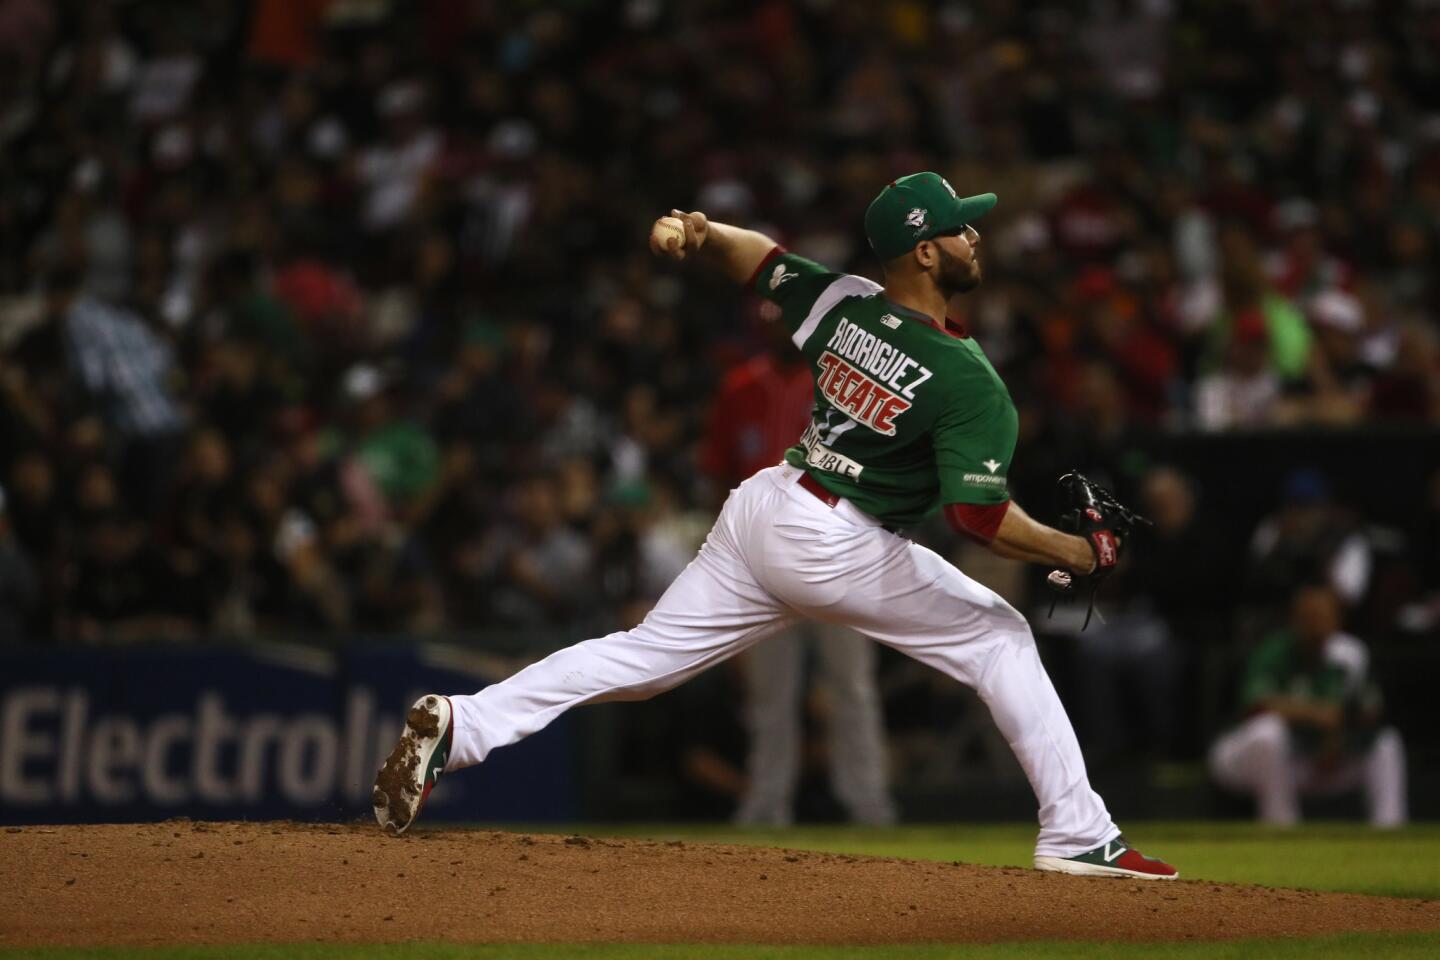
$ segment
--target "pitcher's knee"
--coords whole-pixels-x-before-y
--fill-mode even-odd
[[[589,701],[593,703],[612,702],[628,702],[648,700],[672,688],[677,683],[669,680],[646,680],[612,687]]]
[[[990,634],[993,643],[1010,650],[1018,650],[1037,647],[1033,632],[1028,622],[1017,614],[1011,616],[997,612],[992,618],[992,628]]]

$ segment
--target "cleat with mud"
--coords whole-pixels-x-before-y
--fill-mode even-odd
[[[394,836],[402,835],[413,823],[445,768],[453,740],[452,708],[448,698],[431,694],[420,698],[408,711],[405,726],[395,746],[378,772],[372,794],[372,804],[377,821],[386,832]]]

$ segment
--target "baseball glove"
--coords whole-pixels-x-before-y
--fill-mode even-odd
[[[1047,577],[1047,583],[1057,595],[1052,599],[1051,612],[1058,597],[1088,594],[1088,607],[1082,631],[1087,628],[1094,611],[1095,596],[1101,583],[1115,568],[1123,546],[1139,526],[1150,525],[1150,521],[1122,504],[1105,488],[1075,470],[1061,476],[1057,482],[1058,528],[1081,537],[1089,544],[1096,561],[1095,570],[1083,575],[1060,569],[1053,570]]]

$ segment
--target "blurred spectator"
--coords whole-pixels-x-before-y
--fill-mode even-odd
[[[594,588],[592,576],[592,544],[580,533],[566,525],[561,511],[560,486],[554,474],[543,474],[513,485],[506,493],[510,513],[471,548],[478,554],[465,571],[473,578],[468,588],[485,590],[489,595],[491,613],[498,621],[516,627],[556,626],[570,621],[584,610]]]
[[[1195,386],[1195,423],[1202,430],[1210,431],[1263,428],[1275,422],[1282,393],[1282,380],[1270,363],[1269,335],[1260,316],[1252,311],[1237,316],[1232,323],[1219,367],[1201,376]]]
[[[346,372],[343,383],[348,415],[349,440],[354,446],[355,456],[393,510],[404,511],[428,494],[439,477],[439,453],[429,431],[419,422],[395,414],[388,375],[377,367],[357,365]]]
[[[1230,341],[1238,337],[1265,340],[1268,346],[1267,365],[1281,381],[1294,382],[1305,376],[1309,362],[1312,337],[1303,315],[1296,305],[1272,286],[1264,274],[1256,241],[1249,231],[1238,224],[1230,224],[1220,234],[1222,307],[1214,322],[1214,350],[1223,357]]]
[[[26,553],[33,557],[50,559],[61,554],[64,509],[56,491],[57,481],[53,465],[41,450],[32,448],[19,453],[14,457],[6,487],[11,529]]]
[[[466,443],[478,437],[489,438],[483,453],[492,468],[499,465],[500,453],[504,443],[513,442],[522,435],[527,413],[514,385],[508,381],[501,366],[504,350],[504,331],[498,325],[476,318],[465,323],[459,348],[434,390],[436,434],[443,441]]]
[[[0,362],[0,397],[4,403],[4,428],[9,438],[16,447],[29,447],[53,442],[77,413],[69,384],[65,320],[79,282],[71,269],[56,269],[50,276],[34,323],[21,330]]]
[[[44,597],[32,629],[76,623],[74,575],[96,584],[98,540],[135,549],[146,611],[203,630],[444,629],[521,621],[626,620],[646,603],[707,489],[691,477],[717,381],[746,352],[754,306],[717,293],[704,271],[669,271],[645,254],[643,232],[652,215],[683,204],[758,223],[843,269],[873,272],[854,204],[895,173],[926,167],[1002,196],[970,325],[1016,395],[1025,446],[1011,479],[1021,502],[1047,503],[1055,473],[1078,465],[1133,496],[1161,430],[1440,424],[1440,285],[1434,267],[1440,199],[1430,12],[1411,4],[1378,13],[1327,0],[1306,15],[1345,29],[1281,32],[1265,6],[1130,5],[1085,11],[1057,0],[965,10],[857,4],[631,5],[620,18],[604,5],[327,3],[0,3],[0,454],[14,534],[35,567]],[[509,559],[532,528],[593,587],[556,596]],[[534,479],[558,487],[556,528],[530,527],[510,509]],[[97,498],[82,511],[68,500],[82,478]]]
[[[183,639],[194,635],[197,625],[172,612],[171,603],[180,598],[167,587],[167,573],[143,526],[117,506],[98,506],[104,495],[92,492],[84,495],[97,505],[87,512],[78,539],[71,590],[66,602],[66,622],[62,629],[66,637],[87,642]],[[91,490],[99,490],[100,474],[91,472]]]
[[[1136,422],[1150,425],[1159,422],[1167,410],[1174,392],[1178,363],[1174,346],[1147,323],[1139,299],[1121,287],[1107,271],[1092,268],[1081,275],[1077,285],[1088,334],[1120,379],[1125,391],[1127,417]]]
[[[398,80],[381,89],[375,107],[384,128],[384,139],[363,151],[357,159],[356,177],[367,193],[364,205],[363,220],[368,230],[378,233],[400,226],[412,213],[417,203],[425,177],[437,159],[442,145],[439,133],[427,125],[425,117],[426,92],[421,84],[412,80]]]
[[[1195,717],[1200,707],[1182,693],[1181,672],[1195,666],[1203,649],[1226,635],[1228,623],[1216,598],[1228,595],[1225,545],[1214,525],[1202,521],[1197,514],[1197,494],[1190,479],[1176,469],[1161,466],[1145,473],[1140,484],[1140,509],[1155,525],[1142,533],[1135,553],[1107,581],[1101,602],[1105,621],[1073,636],[1077,654],[1074,661],[1077,726],[1084,736],[1088,761],[1100,765],[1116,757],[1172,759],[1180,748],[1180,726]]]
[[[211,427],[194,432],[178,468],[171,512],[174,520],[165,542],[166,577],[175,594],[185,602],[188,615],[198,623],[207,624],[222,594],[224,580],[220,524],[227,505],[241,495],[234,474],[232,454],[223,434]]]
[[[1431,633],[1440,636],[1440,469],[1435,469],[1427,478],[1422,509],[1413,524],[1404,570],[1411,580],[1411,600],[1398,611],[1397,624],[1401,630],[1412,633]]]
[[[280,461],[268,461],[253,469],[223,521],[221,535],[232,593],[223,609],[228,623],[227,632],[253,633],[259,628],[288,628],[309,631],[346,628],[351,625],[351,601],[347,588],[326,551],[313,519],[289,500],[288,473]]]
[[[14,535],[11,527],[8,502],[4,489],[0,487],[0,646],[14,645],[31,638],[34,634],[31,622],[41,596],[40,579],[22,545]]]
[[[1440,334],[1434,325],[1412,320],[1405,323],[1399,329],[1393,364],[1376,377],[1371,393],[1371,413],[1386,420],[1423,423],[1440,421]]]
[[[1265,271],[1279,292],[1294,302],[1304,302],[1332,293],[1340,293],[1353,285],[1354,271],[1352,267],[1326,249],[1318,207],[1306,198],[1294,198],[1278,205],[1274,216],[1275,226],[1279,235],[1279,245],[1265,260]]]
[[[1314,393],[1311,399],[1310,418],[1317,422],[1334,425],[1348,425],[1358,422],[1370,405],[1374,372],[1361,355],[1361,339],[1365,322],[1362,304],[1354,297],[1337,290],[1328,290],[1308,301],[1307,314],[1316,339],[1311,365],[1311,381]]]
[[[1245,669],[1240,703],[1249,717],[1214,743],[1209,762],[1214,779],[1229,789],[1255,795],[1259,820],[1272,825],[1289,826],[1300,821],[1300,796],[1363,789],[1371,823],[1378,827],[1399,827],[1407,821],[1405,749],[1396,729],[1381,726],[1381,698],[1369,671],[1369,653],[1360,640],[1341,631],[1341,607],[1335,594],[1325,586],[1299,588],[1293,596],[1289,627],[1267,638],[1251,655]]]
[[[1230,594],[1234,575],[1226,559],[1230,554],[1225,531],[1201,510],[1201,496],[1192,478],[1175,468],[1162,466],[1151,469],[1141,479],[1139,504],[1154,526],[1141,531],[1136,556],[1144,556],[1144,563],[1132,563],[1122,571],[1118,585],[1121,596],[1131,595],[1148,600],[1154,610],[1192,650],[1226,632],[1225,611],[1214,599]]]
[[[1277,606],[1284,603],[1296,586],[1308,582],[1327,583],[1346,607],[1355,607],[1364,597],[1369,585],[1372,566],[1372,551],[1363,533],[1348,512],[1333,500],[1329,482],[1321,472],[1311,469],[1298,469],[1286,477],[1280,508],[1260,521],[1250,541],[1247,577],[1250,595],[1257,603]]]
[[[148,510],[160,508],[165,499],[183,417],[170,389],[174,358],[170,345],[147,326],[140,317],[83,293],[70,300],[64,311],[66,341],[79,384],[84,388],[94,412],[103,418],[117,443],[128,497]]]

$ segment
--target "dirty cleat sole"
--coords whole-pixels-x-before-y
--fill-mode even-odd
[[[450,752],[453,736],[452,708],[448,698],[431,694],[420,698],[408,711],[404,729],[394,748],[378,772],[372,794],[372,804],[377,821],[384,830],[394,836],[402,835],[415,820],[443,771]]]

